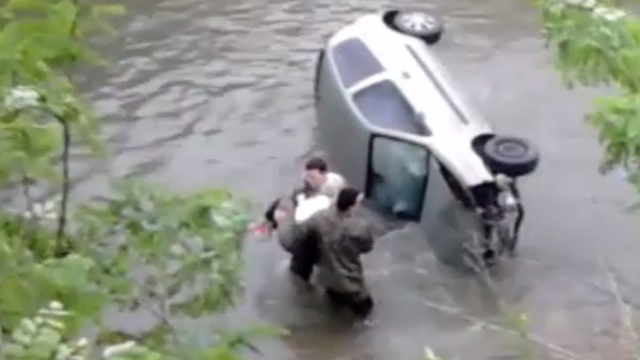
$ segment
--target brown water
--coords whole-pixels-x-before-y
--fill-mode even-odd
[[[127,0],[131,15],[121,26],[122,35],[106,48],[114,64],[108,72],[92,72],[87,86],[101,114],[108,120],[105,130],[115,155],[108,164],[76,165],[76,172],[83,175],[76,194],[83,197],[103,191],[107,176],[146,176],[184,190],[213,185],[226,185],[263,203],[296,182],[302,159],[317,148],[313,137],[314,121],[311,105],[311,78],[314,56],[324,36],[354,17],[393,4],[378,0],[235,0]],[[494,126],[504,132],[528,136],[539,144],[543,156],[539,172],[522,183],[528,213],[518,259],[510,262],[496,281],[497,291],[510,308],[529,313],[533,334],[583,353],[619,356],[609,340],[618,327],[614,301],[602,263],[609,262],[614,267],[626,300],[633,302],[638,286],[640,244],[633,216],[623,212],[634,196],[618,176],[599,177],[596,170],[600,150],[591,131],[580,119],[595,92],[567,92],[560,87],[539,36],[536,14],[524,0],[438,0],[424,6],[444,16],[448,34],[436,49],[461,85]],[[230,325],[250,325],[264,320],[290,328],[292,335],[261,344],[266,358],[312,360],[356,359],[417,360],[427,344],[448,358],[475,360],[510,356],[504,345],[509,337],[482,324],[499,320],[498,308],[487,290],[472,279],[459,276],[434,262],[425,240],[407,228],[384,237],[366,263],[378,307],[370,327],[349,328],[334,320],[316,300],[296,298],[280,269],[284,255],[275,243],[247,239],[247,298],[229,318]],[[148,319],[127,319],[126,327],[144,327]],[[403,0],[393,5],[412,5]]]

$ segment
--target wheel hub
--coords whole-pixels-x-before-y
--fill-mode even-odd
[[[511,142],[504,142],[497,145],[497,148],[502,155],[511,158],[518,158],[525,155],[526,151],[524,147],[519,144]]]
[[[409,12],[411,13],[402,14],[399,21],[404,27],[412,31],[420,33],[431,30],[436,26],[436,22],[435,18],[419,12]]]

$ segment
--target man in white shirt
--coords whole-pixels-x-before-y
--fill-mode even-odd
[[[315,157],[308,160],[305,165],[303,179],[304,177],[304,183],[302,187],[294,190],[292,194],[288,197],[281,197],[272,202],[264,215],[266,224],[270,227],[270,230],[277,229],[278,225],[274,215],[275,210],[280,207],[289,212],[294,212],[296,205],[298,196],[302,195],[306,198],[316,195],[323,195],[329,197],[333,202],[340,191],[346,187],[346,181],[341,175],[328,171],[328,166],[325,160],[319,157]],[[313,268],[319,257],[317,245],[313,239],[309,239],[308,243],[300,247],[300,250],[292,254],[289,268],[292,274],[296,275],[304,281],[308,282],[313,272]]]
[[[304,179],[305,185],[309,186],[311,190],[335,199],[340,191],[341,190],[346,187],[346,181],[342,176],[334,172],[328,171],[328,165],[322,158],[316,157],[307,161],[305,165]]]
[[[334,200],[341,189],[346,188],[346,181],[342,176],[336,173],[328,171],[328,166],[325,160],[319,157],[315,157],[308,160],[305,165],[303,177],[303,185],[293,190],[289,198],[295,205],[297,197],[301,194],[307,197],[317,194],[321,194],[329,197]],[[279,197],[271,203],[264,215],[264,222],[270,225],[271,229],[277,228],[277,224],[273,217],[273,213],[280,203],[285,197]]]

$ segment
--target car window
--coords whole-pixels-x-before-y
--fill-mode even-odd
[[[414,110],[396,86],[389,80],[384,80],[356,92],[353,96],[353,102],[365,119],[375,126],[392,130],[410,133],[415,135],[428,136],[432,134],[424,123],[418,120]]]
[[[370,143],[370,157],[369,162],[367,195],[380,210],[405,220],[420,220],[429,172],[429,151],[424,147],[398,139],[381,136],[375,136]]]
[[[334,47],[332,51],[332,56],[336,66],[340,78],[344,87],[348,88],[360,81],[373,75],[383,71],[383,68],[379,62],[364,43],[360,39],[352,38],[343,41]]]

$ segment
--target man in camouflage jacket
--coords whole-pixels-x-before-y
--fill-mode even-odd
[[[361,259],[361,255],[370,252],[373,247],[373,229],[365,219],[352,214],[352,208],[362,199],[362,194],[357,190],[350,188],[345,188],[339,192],[335,205],[314,215],[302,223],[295,224],[291,216],[284,211],[276,211],[276,217],[279,223],[278,234],[281,245],[289,252],[294,253],[302,246],[311,239],[317,242],[320,254],[317,265],[318,271],[318,282],[325,288],[327,296],[334,305],[348,307],[358,316],[365,317],[370,313],[373,307],[373,301],[367,288]]]

